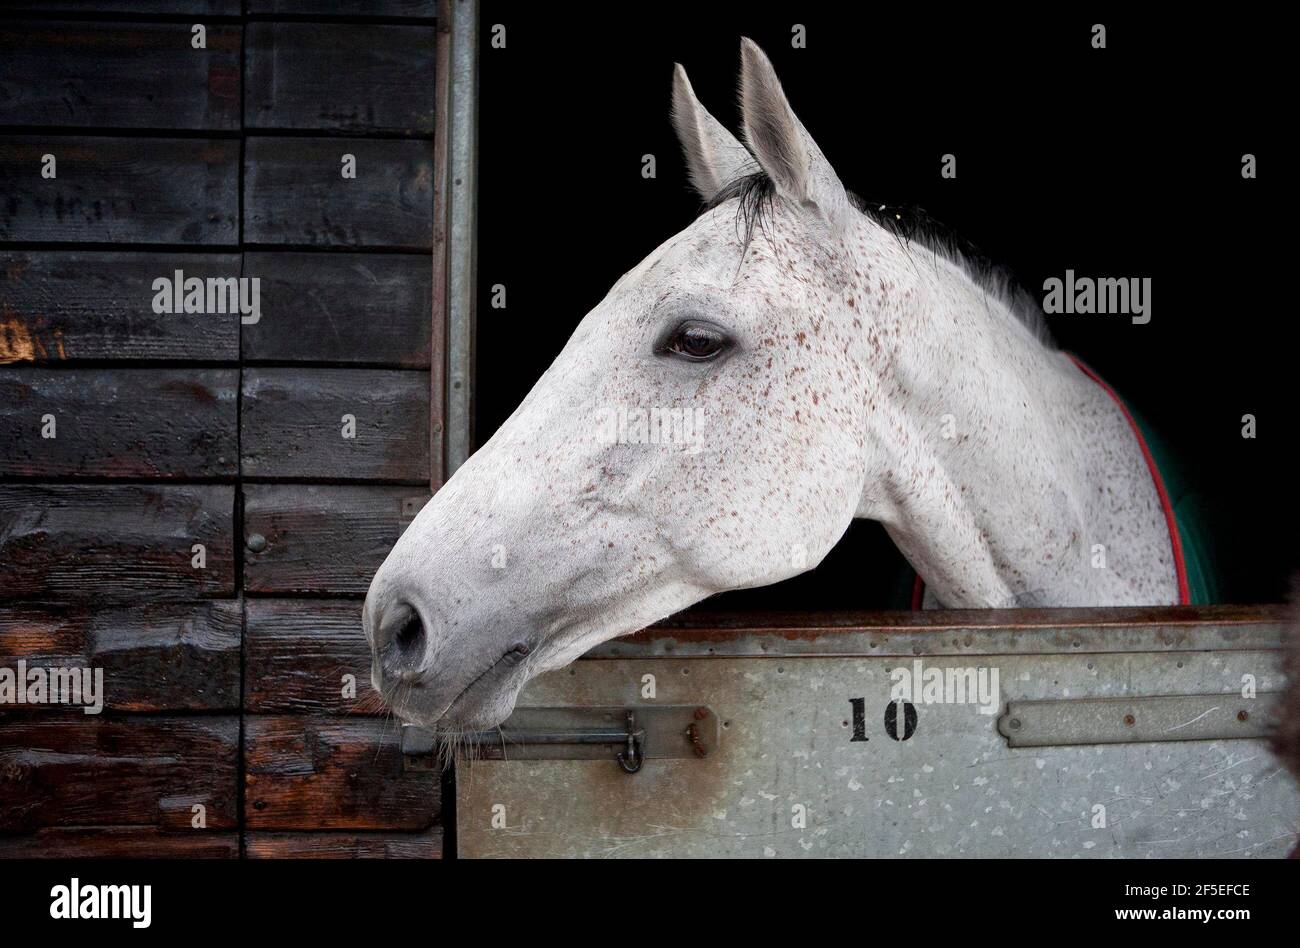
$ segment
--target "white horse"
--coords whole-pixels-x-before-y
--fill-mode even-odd
[[[879,521],[927,585],[927,605],[962,607],[1167,604],[1179,601],[1174,542],[1145,454],[1123,408],[1067,356],[1047,345],[1037,308],[1031,314],[957,256],[910,244],[857,208],[835,171],[794,114],[765,53],[744,39],[741,72],[743,144],[701,107],[680,65],[675,70],[672,117],[705,212],[619,280],[504,425],[442,488],[408,528],[373,579],[363,613],[376,687],[402,719],[451,729],[493,727],[508,716],[525,681],[570,662],[601,641],[632,632],[720,591],[772,584],[816,566],[857,517]]]

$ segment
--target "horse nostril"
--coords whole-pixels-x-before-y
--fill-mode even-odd
[[[530,654],[531,650],[530,646],[525,643],[516,643],[507,654],[513,658],[523,658]]]
[[[379,678],[386,683],[422,687],[424,678],[428,672],[426,664],[427,631],[417,610],[407,602],[399,602],[384,613],[376,639],[374,658]]]
[[[394,638],[394,643],[399,653],[409,655],[414,652],[422,652],[424,641],[424,627],[418,614],[413,610],[398,629]]]

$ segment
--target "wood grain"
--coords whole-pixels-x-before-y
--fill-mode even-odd
[[[427,372],[394,370],[249,368],[243,372],[241,414],[242,471],[245,477],[401,481],[424,485],[428,481],[430,457],[428,439],[429,377]]]
[[[27,832],[40,827],[113,824],[189,827],[194,804],[203,805],[208,831],[237,827],[239,721],[237,717],[178,717],[119,718],[72,713],[56,715],[0,714],[0,832]]]
[[[232,140],[55,136],[0,136],[0,191],[5,197],[0,209],[0,240],[38,242],[58,241],[209,245],[233,245],[239,240],[238,170],[240,143]],[[56,156],[57,178],[42,178],[42,155]]]
[[[264,536],[268,546],[260,553],[247,551],[244,558],[244,589],[253,593],[335,595],[364,595],[374,574],[399,536],[430,496],[427,490],[414,487],[372,487],[324,485],[270,485],[248,484],[244,486],[245,538],[254,533]]]
[[[253,713],[351,715],[364,708],[369,713],[380,713],[378,695],[370,684],[370,653],[361,625],[361,602],[357,600],[249,599],[246,605],[246,646],[244,709]]]
[[[153,312],[153,282],[161,277],[174,281],[176,271],[202,279],[240,276],[241,257],[233,254],[121,252],[0,251],[0,363],[57,363],[108,359],[141,361],[178,360],[235,362],[239,357],[239,316]]]
[[[0,485],[0,598],[109,602],[229,597],[234,591],[233,486],[218,485]],[[191,566],[193,544],[206,546],[206,569]]]
[[[4,101],[3,123],[13,125],[202,130],[234,130],[240,127],[242,29],[239,25],[206,24],[206,49],[192,48],[191,24],[42,21],[0,22],[0,58],[7,66],[0,80],[0,101]]]
[[[435,28],[431,26],[252,22],[247,27],[247,89],[245,119],[248,129],[336,130],[352,134],[380,133],[431,136],[434,127],[433,108]]]
[[[124,13],[150,15],[212,15],[238,17],[241,12],[241,0],[11,0],[10,9],[29,11],[82,13],[89,9],[96,13]]]
[[[46,369],[31,367],[0,367],[0,475],[55,478],[77,476],[162,479],[234,477],[238,475],[238,369]]]
[[[254,252],[244,255],[244,274],[259,279],[263,316],[260,321],[242,326],[243,359],[249,361],[345,363],[429,368],[432,307],[430,264],[428,255],[332,253]]]
[[[300,832],[256,832],[245,834],[245,855],[250,859],[435,859],[443,857],[443,831],[441,826],[435,826],[426,831],[406,833]]]
[[[246,141],[246,166],[244,188],[244,237],[248,243],[330,247],[382,247],[423,251],[430,247],[432,224],[432,142],[421,140],[370,140],[354,139],[251,137]],[[348,153],[356,158],[356,179],[342,178],[342,158]]]
[[[353,16],[434,18],[437,11],[437,0],[248,0],[248,13],[253,14],[268,14],[314,16]]]
[[[391,721],[362,719],[344,720],[326,718],[246,716],[244,733],[246,824],[249,830],[284,829],[425,830],[436,824],[440,813],[440,775],[435,772],[403,772],[398,731]]]
[[[222,600],[196,603],[145,603],[116,608],[90,608],[66,602],[44,605],[21,603],[0,606],[0,666],[13,668],[21,658],[30,667],[56,668],[73,667],[104,669],[104,706],[111,711],[238,711],[241,686],[242,608],[237,600]],[[11,712],[61,710],[47,706],[13,705],[5,708]]]
[[[168,859],[183,858],[238,859],[240,854],[240,839],[236,832],[222,832],[190,830],[168,832],[156,827],[109,826],[89,827],[51,827],[40,829],[28,835],[0,835],[0,859]]]
[[[8,707],[0,712],[0,858],[98,857],[267,858],[439,858],[444,850],[439,774],[402,772],[397,729],[374,708],[358,598],[377,568],[429,495],[431,431],[441,461],[441,402],[430,393],[433,325],[430,265],[437,0],[33,0],[5,7],[53,16],[0,21],[0,102],[13,134],[0,136],[0,241],[20,244],[0,252],[0,477],[0,510],[0,664],[104,669],[106,713],[89,716],[65,707]],[[259,277],[262,319],[243,326],[234,315],[153,314],[153,280],[178,270],[195,277]],[[256,479],[400,482],[412,485],[218,483],[242,476]],[[190,48],[190,20],[207,25],[208,50]],[[39,440],[41,414],[57,416],[58,438]],[[357,439],[339,437],[344,413],[357,415]],[[345,151],[357,157],[357,179],[339,176]],[[190,567],[192,544],[206,545],[207,569]],[[58,178],[39,175],[45,153],[58,157]],[[190,829],[194,804],[206,807],[207,829]],[[355,675],[357,698],[343,698],[343,675]],[[257,531],[269,541],[261,553],[243,545]],[[236,563],[253,598],[237,598]],[[71,134],[32,134],[34,125],[72,129]],[[69,250],[66,243],[135,245]]]

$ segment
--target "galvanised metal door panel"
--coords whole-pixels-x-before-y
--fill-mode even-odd
[[[1271,622],[1077,623],[1014,627],[824,631],[800,636],[783,631],[674,636],[672,630],[608,644],[572,667],[544,676],[526,688],[520,707],[706,706],[718,718],[720,742],[706,757],[654,758],[631,776],[609,760],[477,760],[458,771],[457,823],[459,854],[466,856],[701,857],[897,856],[1196,857],[1196,856],[1284,856],[1295,843],[1300,792],[1260,738],[1236,738],[1234,728],[1257,734],[1268,694],[1280,688],[1277,624]],[[913,703],[914,717],[891,700],[891,669],[997,669],[999,689],[996,713],[983,714],[975,703]],[[1013,725],[1046,728],[1053,746],[1009,747],[1007,711],[1051,717]],[[1078,699],[1120,699],[1102,717],[1113,718],[1119,737],[1096,734],[1095,705]],[[1072,740],[1121,739],[1158,719],[1163,740],[1067,744]],[[1187,720],[1161,720],[1160,696],[1198,696],[1172,708]],[[654,701],[642,697],[648,674],[656,684]],[[1253,684],[1261,698],[1242,698],[1244,683]],[[1215,739],[1175,740],[1198,733],[1220,733]],[[1050,701],[1050,706],[1022,706],[1018,702]]]

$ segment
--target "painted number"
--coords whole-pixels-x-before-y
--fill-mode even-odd
[[[852,732],[851,742],[864,742],[869,740],[865,733],[865,698],[852,698],[850,702],[852,709]]]
[[[884,728],[889,737],[897,741],[904,741],[912,737],[916,730],[918,718],[916,708],[911,702],[899,701],[890,701],[886,706],[884,714]],[[869,742],[866,732],[866,711],[865,698],[849,698],[852,711],[852,735],[849,742]],[[899,721],[899,709],[901,705],[902,711],[902,726],[900,734]]]
[[[885,730],[891,738],[897,741],[904,741],[910,738],[915,732],[917,724],[917,713],[915,707],[911,702],[897,701],[890,701],[886,707],[884,717]],[[903,708],[903,725],[901,735],[899,731],[899,707]]]

